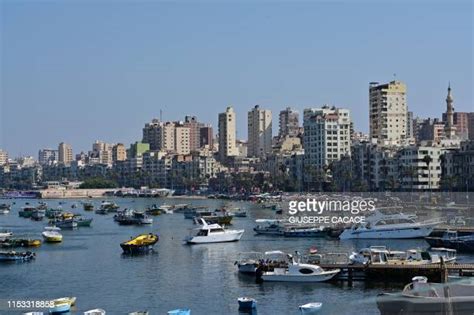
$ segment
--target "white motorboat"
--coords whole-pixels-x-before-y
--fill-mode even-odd
[[[199,219],[202,225],[198,228],[192,230],[190,235],[183,240],[189,244],[212,243],[227,242],[238,241],[242,236],[245,230],[231,230],[225,229],[218,224],[212,224],[208,225],[204,219]]]
[[[2,231],[4,232],[0,232],[0,241],[4,241],[12,237],[13,235],[13,233],[8,231]]]
[[[62,229],[52,226],[54,227],[45,227],[45,231],[41,233],[43,234],[42,235],[45,240],[45,242],[54,243],[62,242],[63,236],[58,232]]]
[[[341,240],[350,239],[400,239],[423,238],[429,236],[436,225],[440,224],[441,222],[437,220],[432,220],[420,222],[414,220],[418,217],[415,215],[408,215],[400,213],[387,215],[380,212],[376,212],[371,216],[367,217],[367,222],[361,225],[355,225],[350,228],[345,229],[339,237]]]
[[[299,309],[302,315],[305,315],[314,314],[320,311],[322,307],[322,303],[318,302],[312,302],[314,303],[309,303],[302,305],[299,306]]]
[[[418,265],[437,264],[441,262],[441,257],[445,263],[453,263],[456,259],[456,250],[441,248],[434,248],[429,251],[423,251],[419,249],[412,249],[405,251],[393,251],[389,250],[384,246],[374,246],[362,249],[356,253],[352,253],[349,258],[352,264],[359,264],[366,265],[370,264],[403,265]]]
[[[282,220],[270,219],[257,219],[255,222],[257,223],[257,227],[256,225],[253,230],[254,230],[256,234],[273,235],[283,235],[284,233],[285,228],[282,222],[284,222]]]
[[[158,209],[163,212],[161,213],[168,214],[173,214],[174,212],[173,207],[172,205],[164,204],[163,204],[158,207]]]
[[[105,315],[106,313],[106,311],[102,309],[94,309],[86,311],[85,310],[84,315]]]
[[[263,281],[282,282],[322,282],[327,281],[335,277],[340,271],[340,269],[325,270],[318,265],[302,263],[300,262],[299,257],[296,261],[292,256],[292,261],[287,268],[275,267],[274,271],[264,272],[261,277]]]

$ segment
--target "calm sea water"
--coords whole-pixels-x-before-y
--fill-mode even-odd
[[[320,239],[286,238],[267,236],[255,236],[252,230],[255,218],[273,218],[274,212],[246,202],[232,202],[231,206],[249,210],[249,218],[234,218],[232,227],[246,230],[240,242],[189,246],[182,243],[183,239],[195,225],[180,214],[155,216],[153,226],[120,226],[114,221],[111,214],[105,216],[83,211],[80,200],[47,200],[49,207],[57,207],[61,201],[64,210],[70,210],[73,202],[80,206],[72,210],[94,218],[91,228],[83,227],[73,231],[63,230],[64,241],[60,244],[44,244],[34,251],[38,254],[35,262],[0,264],[0,299],[4,302],[8,300],[33,300],[50,299],[65,296],[77,296],[77,306],[73,314],[80,314],[87,309],[102,308],[109,314],[126,314],[133,311],[146,310],[153,314],[166,314],[168,310],[179,308],[190,308],[193,314],[238,314],[237,296],[251,296],[258,300],[258,314],[298,314],[298,305],[310,302],[323,302],[322,314],[378,314],[375,298],[378,293],[390,290],[398,290],[401,285],[387,284],[373,285],[357,282],[351,288],[345,283],[328,284],[268,283],[256,284],[253,277],[239,274],[234,264],[240,252],[278,250],[291,253],[297,250],[304,252],[311,246],[316,246],[320,252],[347,252],[370,245],[388,245],[393,248],[404,249],[418,247],[425,248],[429,245],[423,240],[375,241],[344,241]],[[18,217],[18,210],[27,202],[37,205],[37,200],[9,200],[15,203],[9,215],[0,216],[0,230],[7,229],[18,235],[41,238],[41,232],[48,221],[38,222]],[[135,257],[123,256],[119,244],[134,235],[147,232],[157,233],[161,236],[153,254]],[[156,203],[190,203],[208,206],[212,209],[224,205],[220,200],[140,199],[113,199],[123,208],[145,209],[149,205]],[[20,314],[3,308],[0,314]],[[472,260],[472,257],[461,257],[461,260]],[[97,207],[102,200],[94,200]]]

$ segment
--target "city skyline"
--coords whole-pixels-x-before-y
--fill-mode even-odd
[[[440,117],[445,110],[446,87],[451,80],[455,112],[472,111],[472,3],[468,1],[439,1],[427,7],[420,0],[413,5],[390,3],[381,7],[349,3],[329,4],[299,4],[295,6],[233,3],[225,6],[214,3],[191,7],[203,16],[194,16],[194,11],[176,4],[143,3],[136,5],[42,3],[42,4],[2,2],[2,91],[0,147],[12,155],[37,155],[38,149],[56,146],[61,141],[71,144],[75,153],[89,150],[92,142],[98,139],[113,143],[121,142],[127,145],[141,139],[142,125],[163,113],[163,121],[184,120],[184,115],[195,115],[201,121],[212,124],[216,135],[218,114],[231,104],[237,113],[237,139],[247,139],[247,112],[256,104],[272,111],[273,121],[277,121],[279,111],[289,106],[302,113],[304,108],[317,107],[327,104],[351,110],[356,131],[368,132],[369,82],[376,81],[383,83],[396,79],[406,82],[408,110],[421,117]],[[135,30],[124,30],[118,23],[125,15],[137,21]],[[377,28],[358,21],[372,14]],[[391,40],[377,40],[378,49],[369,39],[382,34]],[[172,19],[177,16],[190,19],[186,24],[175,24]],[[336,11],[348,21],[328,20],[325,15],[334,17]],[[206,21],[206,9],[214,9],[212,20]],[[186,51],[195,44],[201,44],[196,52]],[[418,23],[419,14],[423,14],[424,26]],[[278,124],[273,123],[273,134],[278,134]],[[86,17],[90,25],[79,28]],[[378,16],[391,8],[390,16]],[[285,45],[278,40],[281,35],[286,40]],[[219,23],[220,29],[213,29],[213,23]],[[53,23],[48,20],[53,16],[59,20]],[[168,32],[160,32],[163,27],[172,29]],[[410,10],[396,11],[406,5]],[[148,39],[156,34],[156,42]],[[57,28],[58,23],[64,25],[64,29]],[[264,13],[265,19],[256,19]],[[279,24],[284,17],[288,22]]]

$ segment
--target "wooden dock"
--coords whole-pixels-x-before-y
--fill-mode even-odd
[[[368,281],[393,282],[409,282],[414,276],[426,276],[430,281],[446,283],[448,280],[448,275],[455,273],[460,276],[474,276],[474,263],[463,264],[453,263],[444,263],[424,265],[394,264],[372,264],[366,265],[336,264],[319,264],[323,269],[342,269],[338,279],[341,280],[347,280],[351,286],[353,281],[361,280]]]

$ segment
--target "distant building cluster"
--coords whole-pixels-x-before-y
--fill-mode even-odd
[[[192,191],[211,189],[242,193],[258,190],[318,191],[323,190],[352,191],[375,191],[474,190],[474,112],[455,112],[452,90],[448,87],[445,110],[438,118],[428,117],[424,118],[416,117],[408,109],[406,85],[399,80],[386,83],[369,83],[369,133],[365,134],[354,130],[351,112],[343,107],[325,105],[303,109],[302,118],[300,112],[290,107],[281,110],[278,117],[278,135],[272,135],[273,123],[272,112],[257,105],[249,109],[247,117],[248,139],[237,139],[237,115],[231,105],[219,113],[217,131],[208,123],[199,121],[196,116],[185,116],[183,121],[163,121],[154,118],[143,126],[141,139],[129,145],[96,141],[92,144],[91,151],[74,154],[71,144],[61,142],[56,149],[44,148],[39,150],[37,160],[31,157],[11,158],[6,151],[0,150],[0,188],[31,189],[52,181],[83,181],[89,178],[105,178],[127,187],[162,187]]]

